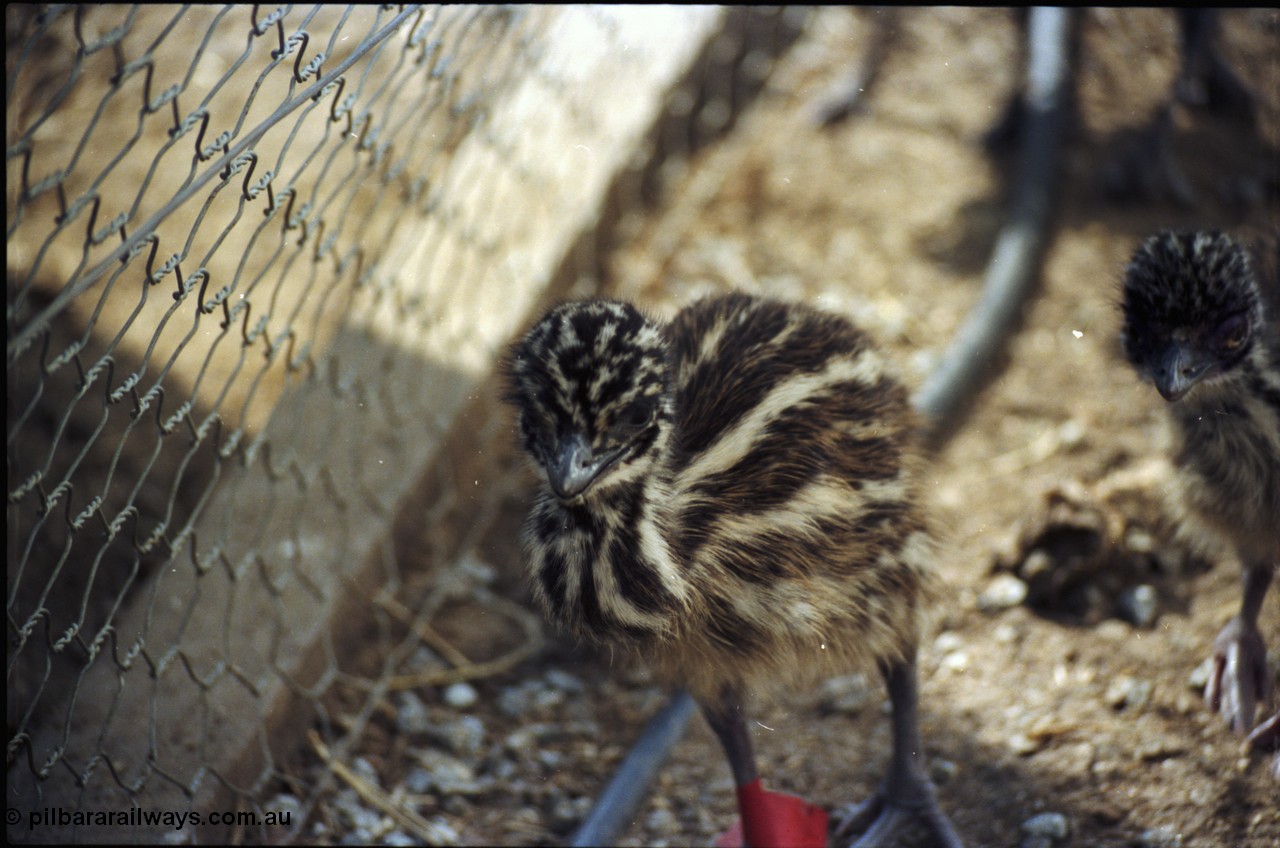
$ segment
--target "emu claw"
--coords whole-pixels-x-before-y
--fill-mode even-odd
[[[1250,733],[1245,742],[1246,748],[1257,751],[1275,751],[1271,767],[1271,775],[1280,781],[1280,713],[1276,713],[1261,723]]]
[[[853,833],[861,833],[855,840],[847,844],[847,848],[888,848],[902,827],[913,821],[922,821],[933,834],[937,845],[947,848],[963,848],[963,844],[953,826],[940,808],[930,792],[926,799],[917,804],[904,804],[888,800],[882,791],[877,791],[872,797],[849,808],[832,832],[833,844],[840,844]]]
[[[1266,663],[1266,648],[1256,627],[1248,625],[1236,616],[1225,626],[1215,640],[1213,659],[1213,670],[1206,685],[1205,698],[1209,712],[1220,713],[1238,736],[1245,736],[1251,729],[1256,708],[1259,703],[1264,703],[1269,699],[1271,683]]]

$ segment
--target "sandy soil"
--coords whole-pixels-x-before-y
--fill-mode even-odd
[[[1280,844],[1280,790],[1261,757],[1246,758],[1219,719],[1206,713],[1189,679],[1238,602],[1239,567],[1227,558],[1202,563],[1170,543],[1159,505],[1161,399],[1123,364],[1116,344],[1118,273],[1139,239],[1160,227],[1188,225],[1235,229],[1280,218],[1280,15],[1268,9],[1225,13],[1223,53],[1260,97],[1258,127],[1185,107],[1177,111],[1174,153],[1196,194],[1196,204],[1107,196],[1098,175],[1155,112],[1177,69],[1177,29],[1173,13],[1157,10],[1100,10],[1080,14],[1074,120],[1066,138],[1058,205],[1041,285],[1002,367],[929,471],[934,499],[951,538],[940,570],[952,589],[921,652],[923,732],[944,807],[972,846],[1019,845],[1024,822],[1042,811],[1065,815],[1069,835],[1044,845],[1269,846]],[[824,8],[727,140],[701,151],[610,261],[607,289],[669,315],[700,292],[733,287],[810,300],[855,317],[899,357],[908,381],[919,384],[976,296],[1001,216],[1011,158],[987,151],[982,138],[999,120],[1020,79],[1022,26],[1017,14],[993,8],[889,11],[881,30],[872,12]],[[472,779],[465,789],[406,790],[397,795],[427,819],[444,822],[467,844],[545,843],[565,840],[664,694],[645,678],[550,636],[546,649],[507,674],[474,682],[476,702],[450,708],[437,687],[416,692],[439,727],[473,715],[484,730],[475,745],[454,745],[450,755]],[[841,682],[756,708],[756,743],[768,784],[832,807],[863,798],[878,781],[890,747],[880,689]],[[734,818],[732,787],[721,752],[697,719],[623,840],[628,844],[707,844]],[[396,733],[400,701],[377,716],[359,751],[384,788],[406,780],[406,761],[440,744]],[[827,130],[812,121],[816,104],[857,65],[872,39],[887,38],[884,62],[862,112]],[[526,491],[515,486],[478,553],[495,569],[494,585],[519,600],[517,533]],[[510,626],[476,602],[456,604],[437,624],[473,660],[500,652]],[[1048,564],[1071,579],[1011,606],[996,593],[1010,572],[1027,575],[1026,556],[1046,527],[1069,537]],[[1151,587],[1152,620],[1135,626],[1125,604],[1139,584]],[[1273,651],[1280,650],[1280,606],[1274,590],[1261,622]],[[329,803],[317,838],[341,839],[347,822]],[[510,453],[499,455],[496,473],[527,482]]]

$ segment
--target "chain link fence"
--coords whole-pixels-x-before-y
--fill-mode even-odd
[[[309,727],[335,759],[391,684],[425,624],[447,598],[426,566],[456,559],[491,522],[501,493],[472,491],[459,453],[507,436],[484,385],[500,349],[550,291],[590,290],[608,235],[625,210],[644,203],[662,169],[724,129],[765,77],[768,57],[795,36],[794,20],[778,10],[370,6],[8,6],[6,11],[7,327],[7,759],[11,841],[283,840],[297,835],[320,786],[302,786],[291,765]],[[305,800],[296,817],[267,828],[263,799],[283,783]],[[424,542],[409,575],[391,529],[408,522]],[[200,813],[185,833],[145,813]],[[237,822],[210,821],[212,809],[252,814]],[[340,719],[331,712],[339,689],[351,706]]]

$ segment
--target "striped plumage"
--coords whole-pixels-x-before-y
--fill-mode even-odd
[[[1235,546],[1244,561],[1280,561],[1280,532],[1276,531],[1280,507],[1280,329],[1268,309],[1250,252],[1220,232],[1158,233],[1143,244],[1128,265],[1124,286],[1124,348],[1131,363],[1171,401],[1170,411],[1179,498],[1193,523],[1203,522],[1217,536]]]
[[[931,552],[911,473],[913,420],[905,391],[888,373],[883,358],[849,321],[800,306],[733,295],[696,302],[663,327],[622,302],[575,303],[551,312],[523,339],[512,362],[512,393],[519,405],[523,444],[545,474],[557,435],[584,433],[595,457],[620,452],[589,488],[568,502],[544,486],[525,527],[534,593],[548,616],[580,638],[637,653],[664,676],[706,697],[728,682],[753,690],[772,684],[792,684],[903,656],[915,642]]]
[[[1280,326],[1273,311],[1280,307],[1280,284],[1272,267],[1261,273],[1248,249],[1228,236],[1212,231],[1163,232],[1146,239],[1127,266],[1123,287],[1123,346],[1129,362],[1169,400],[1175,473],[1171,489],[1183,536],[1210,556],[1233,548],[1245,569],[1242,613],[1225,627],[1215,646],[1215,669],[1207,695],[1212,709],[1219,710],[1239,734],[1250,730],[1256,702],[1265,702],[1271,685],[1257,616],[1273,574],[1280,565],[1280,347]]]
[[[894,707],[894,753],[885,785],[864,811],[875,820],[859,845],[878,844],[906,818],[920,816],[948,848],[961,844],[937,803],[920,761],[914,660],[923,609],[930,595],[932,546],[914,483],[914,420],[906,392],[864,334],[845,319],[803,306],[732,293],[698,301],[665,324],[649,319],[629,304],[605,300],[570,303],[550,311],[513,347],[507,398],[517,407],[521,442],[544,481],[525,526],[528,568],[536,600],[551,620],[581,639],[639,658],[666,680],[690,689],[729,755],[748,841],[799,838],[782,820],[803,818],[797,800],[762,791],[742,707],[747,695],[873,666],[884,672]]]

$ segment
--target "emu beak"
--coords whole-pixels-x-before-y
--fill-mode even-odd
[[[1164,352],[1154,375],[1154,384],[1166,401],[1175,402],[1183,398],[1205,374],[1208,369],[1208,364],[1195,355],[1186,342],[1173,341]]]
[[[613,456],[595,457],[589,444],[582,435],[574,433],[566,437],[560,444],[552,466],[547,469],[549,482],[553,493],[562,500],[572,499],[586,490],[611,461]]]

